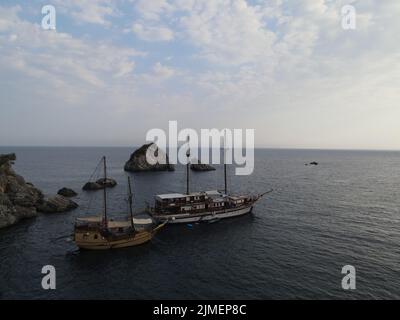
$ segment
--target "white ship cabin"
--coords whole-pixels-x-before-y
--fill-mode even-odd
[[[197,209],[204,209],[204,204],[202,208],[197,208],[198,206],[202,206],[202,203],[211,201],[216,199],[220,199],[223,203],[225,195],[217,190],[210,190],[212,191],[198,192],[191,193],[188,195],[179,193],[163,194],[155,196],[156,208],[159,207],[165,208],[166,207],[182,206],[190,204],[190,208],[194,207]]]
[[[188,213],[206,210],[211,208],[216,210],[221,209],[240,206],[246,204],[248,197],[244,196],[227,196],[222,192],[215,190],[190,193],[189,195],[178,193],[156,195],[155,200],[155,207],[156,211],[163,212]]]
[[[244,204],[247,198],[248,197],[240,196],[241,197],[237,196],[230,196],[229,198],[230,202],[236,205],[240,205]]]

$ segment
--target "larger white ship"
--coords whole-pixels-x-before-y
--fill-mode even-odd
[[[211,222],[217,221],[220,219],[241,216],[251,212],[255,203],[263,196],[268,193],[272,192],[272,190],[261,194],[253,195],[234,195],[228,194],[227,187],[227,178],[226,163],[224,163],[224,174],[225,186],[224,191],[215,190],[199,192],[190,192],[189,185],[190,174],[189,176],[190,164],[189,160],[190,154],[190,149],[187,154],[188,159],[186,167],[187,183],[187,187],[186,194],[176,193],[156,195],[154,207],[148,207],[148,211],[151,216],[158,221],[163,222],[168,221],[168,223],[189,223],[206,221]]]

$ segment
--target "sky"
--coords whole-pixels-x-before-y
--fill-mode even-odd
[[[367,149],[400,149],[400,0],[248,0],[77,0],[15,1],[1,0],[0,5],[0,146],[136,146],[144,143],[147,131],[154,128],[168,129],[168,120],[176,120],[180,129],[223,128],[255,129],[256,147],[286,148]],[[56,8],[56,30],[45,30],[41,27],[43,6],[51,4]],[[356,10],[356,29],[342,28],[342,6],[351,4]]]

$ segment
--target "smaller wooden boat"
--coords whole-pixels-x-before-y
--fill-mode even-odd
[[[119,221],[109,220],[107,216],[107,197],[106,188],[103,189],[104,203],[104,211],[102,216],[88,217],[80,218],[76,219],[74,231],[74,240],[76,244],[80,249],[101,250],[127,247],[139,245],[150,241],[153,237],[166,223],[162,223],[157,225],[153,223],[152,219],[138,219],[133,217],[132,202],[132,193],[130,179],[128,176],[128,192],[129,211],[130,215],[129,219]],[[107,179],[106,162],[106,158],[103,156],[104,168],[104,179]]]

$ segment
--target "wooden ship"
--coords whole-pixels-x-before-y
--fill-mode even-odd
[[[113,249],[140,245],[151,240],[156,233],[167,223],[154,224],[152,219],[138,219],[133,216],[132,193],[130,178],[128,176],[128,193],[129,215],[129,219],[125,220],[116,221],[108,219],[107,204],[107,188],[103,187],[103,212],[101,216],[87,217],[77,218],[75,222],[74,233],[74,242],[80,249],[97,250]],[[106,158],[103,156],[104,179],[107,180]]]

